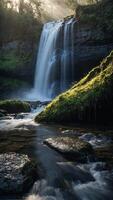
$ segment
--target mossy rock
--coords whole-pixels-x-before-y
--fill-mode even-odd
[[[4,101],[0,101],[0,109],[6,110],[8,113],[15,113],[26,112],[30,112],[31,111],[30,104],[28,103],[17,100],[2,100]]]
[[[37,116],[36,115],[35,121],[38,122],[53,122],[62,123],[60,122],[67,123],[82,123],[80,122],[89,123],[109,124],[113,124],[113,70],[113,51],[112,51],[109,56],[104,59],[100,65],[96,67],[87,74],[87,75],[71,88],[69,90],[55,98],[44,110],[44,111]]]

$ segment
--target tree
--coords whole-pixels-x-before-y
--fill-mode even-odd
[[[20,0],[19,3],[19,13],[22,14],[23,14],[24,6],[24,0]]]

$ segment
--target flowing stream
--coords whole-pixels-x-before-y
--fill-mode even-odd
[[[87,163],[79,163],[72,160],[74,159],[68,159],[54,150],[50,148],[43,143],[45,139],[56,136],[60,136],[62,134],[61,130],[62,126],[52,126],[36,124],[33,119],[36,114],[36,112],[40,112],[43,108],[37,108],[37,111],[29,114],[23,114],[23,119],[21,114],[15,117],[13,116],[9,119],[4,119],[0,120],[0,131],[8,134],[6,138],[6,134],[0,135],[1,146],[3,146],[2,142],[5,136],[5,142],[4,147],[6,151],[18,152],[27,154],[31,157],[35,158],[40,164],[41,168],[41,177],[34,185],[30,192],[22,197],[16,196],[0,196],[1,200],[25,199],[28,200],[90,200],[113,200],[113,170],[106,168],[106,164],[104,162],[96,161],[90,162],[88,158]],[[95,136],[91,133],[84,134],[80,135],[79,131],[74,134],[76,134],[83,139],[90,142],[93,146],[95,148],[99,146],[108,144],[111,142],[109,138],[103,136],[99,137]],[[26,130],[30,130],[30,134],[26,136]],[[16,132],[13,136],[13,130],[16,130]],[[66,135],[66,132],[62,133]],[[10,140],[10,145],[8,144]]]

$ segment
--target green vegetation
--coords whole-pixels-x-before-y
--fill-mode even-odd
[[[3,96],[8,93],[20,88],[26,85],[26,81],[28,85],[33,83],[32,82],[35,68],[33,68],[35,61],[35,55],[42,27],[40,5],[41,7],[40,1],[38,0],[20,0],[16,1],[10,0],[0,0],[0,98],[3,94]],[[30,70],[31,74],[29,72]]]
[[[40,35],[41,24],[40,15],[40,2],[37,0],[29,0],[27,1],[23,0],[19,0],[17,4],[12,0],[1,0],[0,3],[0,46],[1,46],[7,42],[15,40],[29,41],[33,46],[33,43],[37,41],[38,35]]]
[[[71,122],[100,123],[112,124],[113,122],[113,68],[113,50],[110,55],[106,58],[103,61],[100,65],[89,72],[90,73],[71,88],[71,89],[55,98],[45,109],[42,113],[38,115],[35,119],[36,122]]]
[[[0,109],[3,110],[7,111],[9,113],[15,113],[26,112],[30,112],[31,109],[29,103],[24,102],[17,100],[3,100],[5,101],[0,101]]]
[[[31,54],[30,53],[18,54],[19,53],[13,50],[11,52],[11,50],[6,52],[0,56],[0,70],[9,71],[11,71],[16,70],[14,69],[18,67],[19,69],[21,66],[25,66],[24,65],[27,61],[28,63],[31,58]]]
[[[18,59],[18,55],[17,57],[14,53],[10,52],[6,55],[3,55],[0,60],[0,69],[9,70],[7,69],[11,70],[17,66],[20,62],[19,57]]]

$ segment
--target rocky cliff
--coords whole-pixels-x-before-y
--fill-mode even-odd
[[[92,66],[94,66],[98,65],[103,58],[108,55],[113,48],[113,3],[111,0],[91,1],[81,1],[83,0],[77,2],[80,4],[76,7],[75,21],[76,20],[78,21],[75,23],[74,34],[74,40],[73,38],[74,44],[73,43],[74,49],[74,55],[75,75],[75,80],[80,80],[80,78],[84,76],[88,71],[92,69]],[[67,19],[64,20],[68,20],[68,17]]]
[[[103,58],[107,56],[113,48],[113,38],[111,38],[111,34],[105,33],[101,30],[96,30],[95,27],[93,27],[87,24],[83,24],[78,20],[77,24],[76,22],[74,37],[74,50],[75,74],[75,80],[80,80],[80,78],[84,76],[88,71],[92,69],[92,66],[95,66],[99,64]]]

